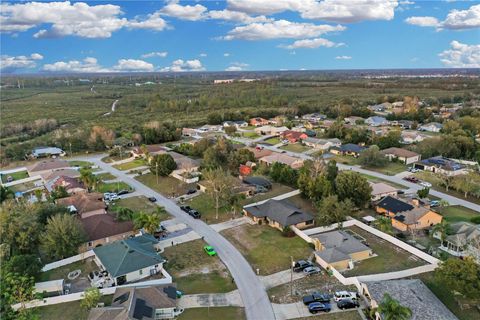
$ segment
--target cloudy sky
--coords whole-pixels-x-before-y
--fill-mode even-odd
[[[0,5],[1,73],[65,72],[190,71],[215,71],[324,69],[480,67],[480,1],[352,0],[235,0],[213,1],[107,1],[61,2],[2,1]]]

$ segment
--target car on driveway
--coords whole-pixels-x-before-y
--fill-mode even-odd
[[[158,200],[154,197],[148,197],[148,200],[151,202],[155,202]]]
[[[197,219],[201,218],[201,214],[197,211],[195,209],[191,209],[188,213],[189,215],[195,219]]]
[[[313,265],[310,261],[300,260],[296,262],[293,267],[293,271],[298,272],[300,272],[304,270],[305,268],[313,266]]]
[[[191,212],[189,211],[193,209],[189,206],[180,206],[180,209],[185,212],[187,213]]]
[[[188,195],[194,194],[198,191],[195,189],[190,189],[185,193]]]
[[[318,293],[316,292],[312,294],[307,296],[304,296],[302,300],[305,305],[308,305],[315,302],[328,303],[329,303],[331,299],[331,295],[323,293]]]
[[[330,303],[325,303],[315,302],[308,305],[308,310],[309,308],[310,313],[314,314],[318,312],[329,312],[331,311],[331,307]]]
[[[355,300],[357,299],[357,294],[356,292],[342,291],[338,291],[334,293],[334,300],[338,302],[339,301],[346,299],[350,299]]]
[[[130,193],[128,192],[130,191],[125,189],[120,191],[116,194],[118,195],[121,196],[119,195],[124,195]]]
[[[430,203],[430,207],[438,207],[440,205],[440,201],[438,200],[431,200]]]
[[[424,181],[423,181],[419,183],[421,184],[420,185],[427,188],[431,188],[432,186],[432,184],[428,182]]]
[[[210,256],[215,256],[217,254],[213,247],[208,245],[204,246],[204,251]]]
[[[342,299],[344,300],[337,301],[337,307],[340,309],[350,309],[359,307],[359,303],[357,300],[349,299]]]
[[[310,266],[312,267],[308,267],[304,269],[303,270],[304,274],[309,275],[317,274],[321,272],[321,269],[320,268],[315,266]]]

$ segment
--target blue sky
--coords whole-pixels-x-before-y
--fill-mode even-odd
[[[14,2],[1,4],[1,67],[3,73],[62,72],[162,71],[212,71],[330,69],[480,67],[480,2],[466,1],[327,0],[228,0],[224,1],[148,1]]]

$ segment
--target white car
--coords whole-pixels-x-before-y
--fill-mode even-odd
[[[357,293],[355,292],[342,291],[338,291],[334,293],[334,299],[336,302],[339,301],[346,299],[350,299],[355,300],[357,299]]]
[[[422,186],[428,188],[432,187],[432,184],[428,182],[427,182],[424,181],[419,184]]]

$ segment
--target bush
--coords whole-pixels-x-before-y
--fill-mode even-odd
[[[470,221],[475,224],[480,224],[480,216],[478,216],[471,218]]]

